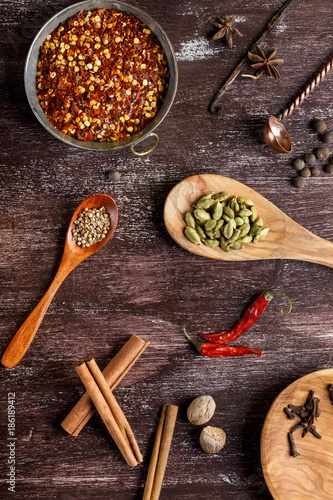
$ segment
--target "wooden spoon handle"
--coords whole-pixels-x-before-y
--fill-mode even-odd
[[[289,218],[288,229],[286,232],[282,243],[279,250],[279,258],[293,259],[311,262],[333,268],[333,243],[317,236],[307,230]]]
[[[60,266],[57,273],[48,289],[39,302],[21,326],[12,339],[6,349],[1,359],[1,363],[7,368],[13,368],[20,362],[28,349],[34,337],[53,298],[59,287],[71,270],[66,267],[67,266]]]

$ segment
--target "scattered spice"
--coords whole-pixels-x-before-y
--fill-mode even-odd
[[[333,131],[326,131],[322,136],[322,141],[327,144],[332,144],[333,142]]]
[[[287,312],[284,312],[285,305],[283,306],[280,312],[284,315],[288,315],[292,309],[292,303],[288,296],[287,296],[281,292],[273,290],[275,291],[264,291],[259,296],[246,310],[242,318],[232,329],[224,331],[220,333],[212,334],[208,334],[198,333],[202,338],[208,341],[219,343],[232,341],[238,338],[251,328],[253,325],[259,318],[275,295],[280,295],[287,299],[289,303],[289,307]]]
[[[294,458],[300,455],[297,451],[295,441],[293,435],[294,432],[299,429],[303,429],[302,437],[306,436],[309,432],[318,439],[321,439],[322,436],[318,433],[314,424],[316,420],[317,420],[321,413],[319,406],[320,399],[314,396],[314,391],[310,390],[305,404],[297,406],[292,404],[288,404],[288,408],[284,408],[284,410],[289,419],[293,420],[297,415],[300,419],[300,422],[297,424],[289,431],[288,436],[290,444],[291,454]]]
[[[213,35],[212,39],[215,40],[222,38],[225,38],[227,43],[231,49],[233,45],[233,35],[243,36],[238,29],[232,26],[235,20],[235,16],[229,16],[225,14],[222,18],[219,19],[219,22],[214,22],[215,27],[220,29]]]
[[[316,157],[313,153],[309,153],[305,155],[304,158],[305,163],[309,165],[314,165],[316,161]]]
[[[188,334],[185,327],[187,322],[183,325],[183,331],[186,337],[193,345],[200,354],[204,356],[215,357],[221,357],[240,356],[250,354],[256,355],[262,358],[262,353],[259,349],[239,346],[235,347],[220,343],[212,342],[198,342],[192,339]]]
[[[39,60],[37,64],[37,88],[40,104],[46,116],[55,127],[65,134],[81,140],[102,142],[123,140],[147,126],[162,104],[168,80],[168,68],[164,52],[150,29],[133,16],[113,10],[99,9],[91,11],[82,11],[63,22],[49,35],[41,48]]]
[[[187,417],[190,423],[194,425],[201,425],[207,423],[213,416],[216,408],[216,404],[214,400],[211,396],[207,395],[199,396],[192,401],[187,410]]]
[[[220,428],[210,426],[206,426],[208,427],[203,428],[200,435],[200,444],[203,450],[207,453],[217,453],[224,447],[226,440],[226,435],[224,431]]]
[[[320,160],[325,160],[329,158],[330,153],[328,148],[326,147],[321,147],[316,150],[316,157]]]
[[[299,171],[303,169],[305,167],[305,163],[304,160],[299,158],[300,159],[296,159],[293,163],[295,170]]]
[[[255,74],[257,75],[243,74],[242,73],[242,77],[247,77],[258,80],[265,72],[269,75],[277,79],[281,77],[280,73],[275,66],[285,63],[283,59],[274,59],[277,52],[276,50],[272,52],[268,57],[265,53],[259,46],[256,46],[258,54],[248,52],[248,57],[254,63],[250,66],[259,71]]]
[[[329,174],[332,174],[333,172],[333,163],[329,163],[331,164],[327,164],[325,167],[325,172]]]
[[[115,170],[108,172],[108,176],[109,180],[113,181],[117,181],[119,180],[121,176],[119,172]]]
[[[315,120],[312,125],[315,132],[320,133],[321,133],[325,132],[326,128],[326,124],[324,120],[320,119],[316,120]]]
[[[321,169],[318,167],[312,167],[311,170],[311,176],[316,177],[320,176],[321,174]]]
[[[72,231],[73,239],[77,245],[84,247],[89,247],[94,244],[103,240],[110,227],[111,222],[108,214],[105,210],[104,206],[97,208],[85,208],[74,222],[76,227]]]
[[[333,384],[329,384],[328,386],[329,396],[331,402],[333,405]]]
[[[293,183],[296,188],[304,188],[306,184],[306,179],[304,177],[300,176],[297,177],[293,179]]]
[[[188,212],[185,215],[185,221],[186,225],[184,232],[187,239],[193,243],[200,245],[202,241],[206,246],[213,247],[220,247],[223,251],[228,252],[232,249],[237,250],[242,249],[245,243],[251,242],[256,243],[262,240],[268,233],[270,228],[263,228],[263,222],[261,218],[258,214],[253,202],[249,199],[241,197],[233,197],[229,198],[229,193],[225,192],[221,192],[214,195],[211,193],[201,196],[198,201],[194,204],[194,213]]]
[[[309,168],[307,167],[306,167],[300,171],[300,175],[305,178],[307,178],[311,176],[311,172]]]

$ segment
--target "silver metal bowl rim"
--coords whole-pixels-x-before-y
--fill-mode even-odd
[[[178,81],[178,71],[177,62],[174,50],[170,41],[167,35],[161,26],[149,15],[144,11],[135,6],[119,0],[85,0],[69,6],[57,13],[48,20],[39,31],[35,37],[29,49],[26,59],[24,73],[24,78],[25,90],[28,101],[33,112],[38,120],[44,127],[49,132],[58,139],[69,145],[86,150],[102,152],[115,150],[133,146],[139,143],[148,137],[158,126],[163,120],[171,108],[176,93]],[[39,102],[36,85],[31,85],[30,82],[32,72],[34,76],[34,83],[36,80],[37,64],[39,57],[39,48],[44,43],[46,36],[52,32],[62,21],[67,19],[82,10],[94,10],[103,8],[108,9],[113,9],[133,15],[147,26],[147,19],[151,23],[149,27],[158,40],[165,53],[170,74],[168,87],[164,101],[158,112],[151,122],[143,129],[130,136],[130,137],[121,141],[109,142],[85,141],[76,139],[63,133],[53,126],[44,113]],[[36,67],[33,67],[31,62],[33,54],[37,50],[38,56],[36,62]],[[54,22],[58,22],[55,27],[49,28]],[[170,51],[165,51],[167,47]]]

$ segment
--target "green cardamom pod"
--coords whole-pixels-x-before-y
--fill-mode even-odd
[[[238,212],[240,208],[236,198],[235,197],[231,199],[229,203],[229,207],[235,212],[233,213],[237,213]]]
[[[211,219],[211,217],[209,213],[204,210],[200,208],[194,211],[194,216],[196,220],[199,224],[206,224],[204,223]]]
[[[197,202],[196,206],[197,208],[201,208],[205,210],[209,209],[210,207],[216,203],[216,201],[212,199],[207,199]]]
[[[264,239],[265,237],[268,233],[270,229],[271,228],[265,228],[261,230],[261,232],[254,237],[253,242],[256,243]]]
[[[250,217],[252,214],[251,210],[250,210],[247,208],[242,208],[238,213],[237,215],[241,217],[246,216],[246,217]]]
[[[213,208],[212,213],[212,218],[216,220],[216,221],[221,219],[223,212],[224,209],[223,208],[220,202],[217,202]]]
[[[226,242],[228,244],[232,243],[239,239],[240,235],[240,231],[241,230],[238,229],[234,230],[234,231],[232,235]]]
[[[219,241],[215,239],[206,239],[205,241],[204,239],[204,244],[209,247],[215,247],[219,246]]]
[[[235,228],[236,230],[237,225],[236,227],[236,223],[234,219],[231,219],[229,222],[234,230]]]
[[[223,220],[228,223],[231,219],[228,215],[224,214],[222,217]]]
[[[226,206],[224,208],[223,206],[223,211],[225,215],[227,215],[230,219],[234,219],[235,215],[234,211],[230,208],[231,207]]]
[[[220,229],[221,229],[224,224],[224,220],[222,219],[220,219],[217,223],[217,225],[215,227],[215,231],[219,230]]]
[[[207,221],[204,226],[206,232],[207,234],[207,231],[214,229],[217,223],[217,221],[213,219],[211,219]]]
[[[200,238],[198,234],[194,229],[190,227],[186,227],[184,233],[188,240],[197,245],[201,244],[201,242]]]
[[[246,207],[250,207],[254,205],[254,203],[250,199],[242,197],[238,197],[237,200],[239,204],[242,204],[246,206]]]
[[[236,241],[232,243],[229,246],[230,248],[235,250],[239,250],[245,247],[244,246],[243,244],[238,241]]]
[[[223,227],[223,235],[224,235],[226,239],[228,239],[232,236],[234,229],[232,225],[231,220]]]
[[[195,220],[192,213],[190,212],[186,212],[185,219],[186,225],[191,228],[195,229]]]
[[[238,216],[235,217],[236,226],[241,226],[245,223],[244,222],[243,218],[242,218]]]
[[[206,233],[206,237],[207,235],[210,239],[214,239],[215,238],[215,234],[213,230],[207,230]]]
[[[216,239],[219,239],[221,236],[221,229],[218,229],[214,228],[214,234]]]
[[[240,243],[248,243],[252,241],[252,236],[247,235],[243,237],[238,239],[237,241]]]
[[[226,252],[230,252],[230,250],[228,244],[221,238],[220,242],[220,246],[222,250]]]
[[[246,216],[241,217],[243,218],[244,223],[249,224],[250,222],[250,218]]]
[[[249,233],[251,227],[250,224],[244,223],[246,224],[244,224],[238,228],[240,231],[240,238],[244,237],[245,236]]]
[[[253,204],[250,209],[252,213],[251,217],[250,215],[250,220],[252,223],[256,220],[258,215],[257,214],[257,209]]]
[[[249,232],[249,235],[253,236],[257,235],[261,232],[262,228],[263,227],[256,224],[254,224],[251,228]]]
[[[263,225],[263,221],[261,217],[257,217],[256,221],[255,219],[255,224],[262,227]]]
[[[212,197],[213,199],[218,201],[221,202],[225,201],[229,196],[230,195],[226,192],[221,192],[217,194],[216,194]]]
[[[194,228],[198,234],[200,238],[201,239],[205,239],[206,236],[204,231],[200,225],[196,222],[195,224],[195,228]]]

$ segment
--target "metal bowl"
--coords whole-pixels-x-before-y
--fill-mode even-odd
[[[27,56],[24,75],[25,89],[28,100],[33,112],[42,125],[54,136],[69,145],[88,150],[99,151],[106,151],[129,147],[133,153],[140,156],[152,151],[157,146],[158,136],[153,132],[166,116],[173,102],[177,88],[178,74],[176,57],[169,39],[164,31],[156,21],[143,11],[138,8],[118,0],[93,0],[77,3],[61,11],[50,19],[39,32],[33,41]],[[94,10],[103,8],[117,10],[134,16],[147,26],[156,37],[165,53],[169,71],[168,89],[161,107],[155,116],[147,126],[129,137],[121,141],[109,142],[85,141],[74,138],[61,132],[55,127],[51,123],[45,115],[38,99],[36,81],[37,63],[39,59],[40,49],[47,37],[59,24],[82,10]],[[138,153],[134,150],[134,146],[151,135],[156,138],[154,146],[144,153]]]

